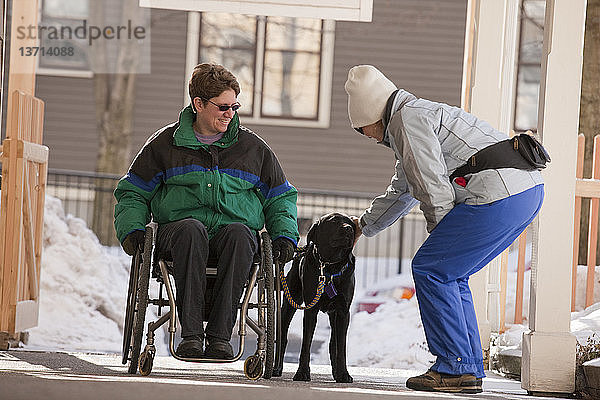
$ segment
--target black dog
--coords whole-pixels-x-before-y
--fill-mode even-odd
[[[292,380],[297,381],[310,381],[310,349],[319,311],[328,312],[331,330],[329,350],[333,378],[338,382],[349,383],[353,381],[347,370],[346,361],[346,339],[350,316],[350,306],[354,295],[355,279],[355,258],[352,252],[355,234],[355,225],[349,217],[339,213],[332,213],[324,216],[310,228],[307,237],[307,245],[304,253],[299,253],[295,258],[286,279],[290,295],[297,306],[304,302],[306,307],[315,299],[320,280],[324,280],[326,285],[318,302],[312,307],[304,310],[302,347],[299,362],[299,367]],[[282,349],[280,359],[276,360],[273,376],[281,376],[289,326],[296,310],[285,295],[282,310]]]

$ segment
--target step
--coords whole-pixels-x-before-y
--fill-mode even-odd
[[[600,358],[598,358],[584,363],[582,368],[578,368],[576,376],[576,391],[582,394],[586,398],[600,399]],[[496,372],[500,373],[508,378],[520,380],[521,372],[521,349],[508,349],[501,351],[493,357],[492,362],[491,369]]]
[[[500,373],[504,375],[509,378],[513,379],[520,380],[521,372],[521,349],[506,349],[502,350],[493,357],[491,361],[491,369]]]
[[[600,358],[599,358],[583,363],[583,370],[585,377],[586,384],[584,392],[590,395],[590,398],[600,398]]]

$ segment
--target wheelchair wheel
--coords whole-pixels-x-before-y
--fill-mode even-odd
[[[279,262],[275,263],[274,275],[275,283],[275,314],[276,318],[275,333],[275,341],[276,345],[275,356],[275,366],[282,365],[282,361],[283,357],[281,345],[282,341],[281,336],[282,336],[281,327],[281,318],[282,296],[282,292],[280,276],[280,271],[284,268]]]
[[[151,372],[153,365],[154,354],[155,354],[154,346],[151,347],[153,348],[147,349],[140,355],[138,365],[140,374],[144,376],[148,376]]]
[[[137,296],[137,288],[139,276],[139,267],[141,259],[141,253],[137,250],[133,257],[130,269],[130,273],[125,317],[123,335],[122,360],[122,364],[127,364],[129,357],[129,353],[133,328],[133,324],[135,312]]]
[[[147,227],[143,253],[141,263],[138,263],[139,269],[138,273],[139,275],[137,286],[135,293],[135,303],[131,339],[130,337],[129,359],[130,363],[128,369],[129,374],[135,374],[137,370],[143,337],[146,311],[148,303],[148,295],[150,272],[152,262],[153,230]]]
[[[266,379],[271,379],[274,366],[275,346],[275,301],[272,251],[271,240],[267,232],[261,233],[261,267],[263,271],[264,284],[266,295],[266,311],[267,315],[266,322],[266,347],[264,365],[264,372],[263,377]]]
[[[244,365],[244,373],[246,377],[252,380],[258,380],[263,374],[263,364],[261,361],[259,356],[255,355],[251,355],[245,360]]]

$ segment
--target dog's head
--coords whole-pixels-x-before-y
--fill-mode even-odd
[[[323,216],[315,223],[311,227],[307,236],[307,243],[312,243],[315,245],[321,261],[331,263],[345,260],[353,248],[355,235],[355,226],[352,220],[346,215],[335,212]]]

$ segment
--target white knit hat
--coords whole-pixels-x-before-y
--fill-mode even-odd
[[[388,99],[393,92],[397,89],[396,85],[387,78],[376,68],[370,65],[360,65],[352,67],[349,71],[347,80],[345,84],[345,89],[348,95],[348,113],[351,124],[353,128],[359,128],[373,124],[381,119]]]

